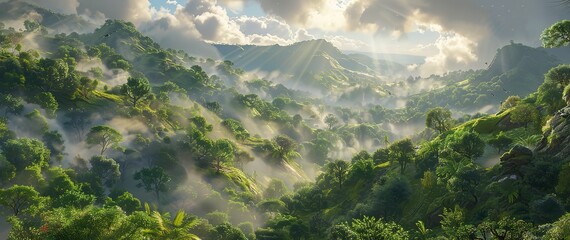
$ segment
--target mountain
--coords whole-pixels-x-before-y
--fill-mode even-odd
[[[396,54],[380,53],[376,53],[356,51],[345,51],[345,54],[352,55],[364,55],[369,57],[370,58],[375,59],[381,61],[386,61],[393,62],[404,65],[418,64],[419,65],[425,63],[425,58],[427,57],[414,55],[404,54]]]
[[[65,15],[53,12],[19,0],[10,0],[5,2],[0,2],[0,22],[5,22],[8,26],[12,23],[27,20],[34,20],[44,26],[57,32],[70,32],[74,31],[79,32],[83,32],[92,31],[95,27],[95,25],[76,15]]]
[[[396,72],[404,69],[401,65],[389,62],[383,62],[378,65],[382,68],[378,70],[372,59],[366,59],[362,62],[358,60],[363,60],[362,56],[350,56],[343,53],[329,42],[325,40],[311,40],[297,43],[286,46],[272,45],[274,46],[232,45],[214,45],[218,50],[224,59],[234,62],[236,66],[249,71],[259,71],[271,73],[279,73],[300,79],[303,83],[313,87],[317,87],[325,92],[332,90],[338,90],[362,84],[370,84],[375,83],[378,85],[379,76],[384,72]]]
[[[407,106],[415,109],[419,111],[424,111],[434,106],[443,106],[457,110],[468,112],[492,112],[497,110],[500,105],[507,97],[516,95],[517,96],[524,97],[535,91],[544,81],[544,75],[549,69],[558,65],[561,61],[540,48],[534,48],[520,44],[511,44],[499,49],[493,60],[488,65],[488,69],[480,70],[466,79],[467,80],[457,82],[440,89],[422,93],[410,97]]]

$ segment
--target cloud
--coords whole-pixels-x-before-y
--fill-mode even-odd
[[[91,0],[78,0],[79,4],[77,8],[77,13],[89,16],[95,16],[102,15],[107,18],[114,19],[122,19],[130,21],[136,24],[151,20],[151,3],[147,0],[124,0],[120,1],[112,0],[99,0],[95,1]]]
[[[426,62],[420,68],[421,75],[440,74],[450,71],[461,69],[478,60],[477,53],[477,43],[462,35],[454,32],[441,32],[439,37],[436,41],[434,45],[438,50],[438,53],[432,56],[426,58]]]
[[[284,39],[291,39],[293,35],[293,32],[291,28],[288,24],[284,22],[271,17],[259,17],[241,16],[235,20],[235,23],[239,25],[241,32],[247,35],[270,35],[278,37]]]
[[[347,50],[357,50],[366,49],[369,47],[365,42],[341,36],[335,35],[337,36],[330,36],[328,35],[324,37],[327,41],[331,42],[334,46],[340,49]]]
[[[303,29],[298,29],[295,35],[295,41],[304,41],[316,39],[316,37],[315,36],[310,34],[307,30]]]

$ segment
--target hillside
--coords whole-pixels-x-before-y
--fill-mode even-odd
[[[219,51],[222,57],[235,63],[237,67],[250,71],[258,71],[272,73],[278,73],[290,78],[283,83],[287,86],[293,86],[299,89],[304,86],[317,89],[323,93],[340,90],[349,87],[360,85],[376,84],[382,79],[378,76],[384,76],[388,73],[400,72],[403,68],[401,65],[383,60],[380,65],[376,65],[372,59],[360,56],[355,58],[344,54],[330,43],[325,40],[310,40],[308,41],[300,42],[287,46],[252,46],[224,45],[214,45]]]
[[[493,60],[488,63],[488,68],[478,72],[464,80],[434,91],[421,93],[410,97],[406,107],[420,110],[425,110],[433,106],[443,106],[460,111],[467,112],[480,112],[483,108],[485,112],[493,112],[498,110],[498,108],[507,97],[512,96],[517,96],[524,97],[535,91],[543,82],[544,75],[549,69],[558,65],[562,62],[554,57],[546,53],[543,49],[530,47],[519,44],[511,44],[499,49]]]
[[[296,43],[289,46],[216,45],[225,59],[202,59],[174,49],[166,49],[129,21],[108,19],[91,31],[60,33],[52,23],[67,22],[65,26],[86,26],[80,16],[58,14],[16,0],[0,3],[7,15],[0,16],[0,41],[0,238],[12,239],[163,239],[283,240],[470,239],[476,240],[563,239],[570,235],[570,123],[570,66],[542,49],[512,43],[500,49],[486,69],[456,71],[428,77],[399,76],[406,66],[360,54],[345,54],[324,39]],[[25,22],[23,29],[3,27]]]

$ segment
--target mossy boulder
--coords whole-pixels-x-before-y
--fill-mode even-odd
[[[558,111],[550,120],[541,140],[534,151],[541,154],[547,154],[552,155],[558,157],[562,159],[570,158],[570,107],[566,107]]]

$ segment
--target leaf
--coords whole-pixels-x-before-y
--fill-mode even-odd
[[[183,210],[179,210],[176,215],[173,221],[173,225],[176,227],[180,227],[182,224],[185,216],[185,212]]]

